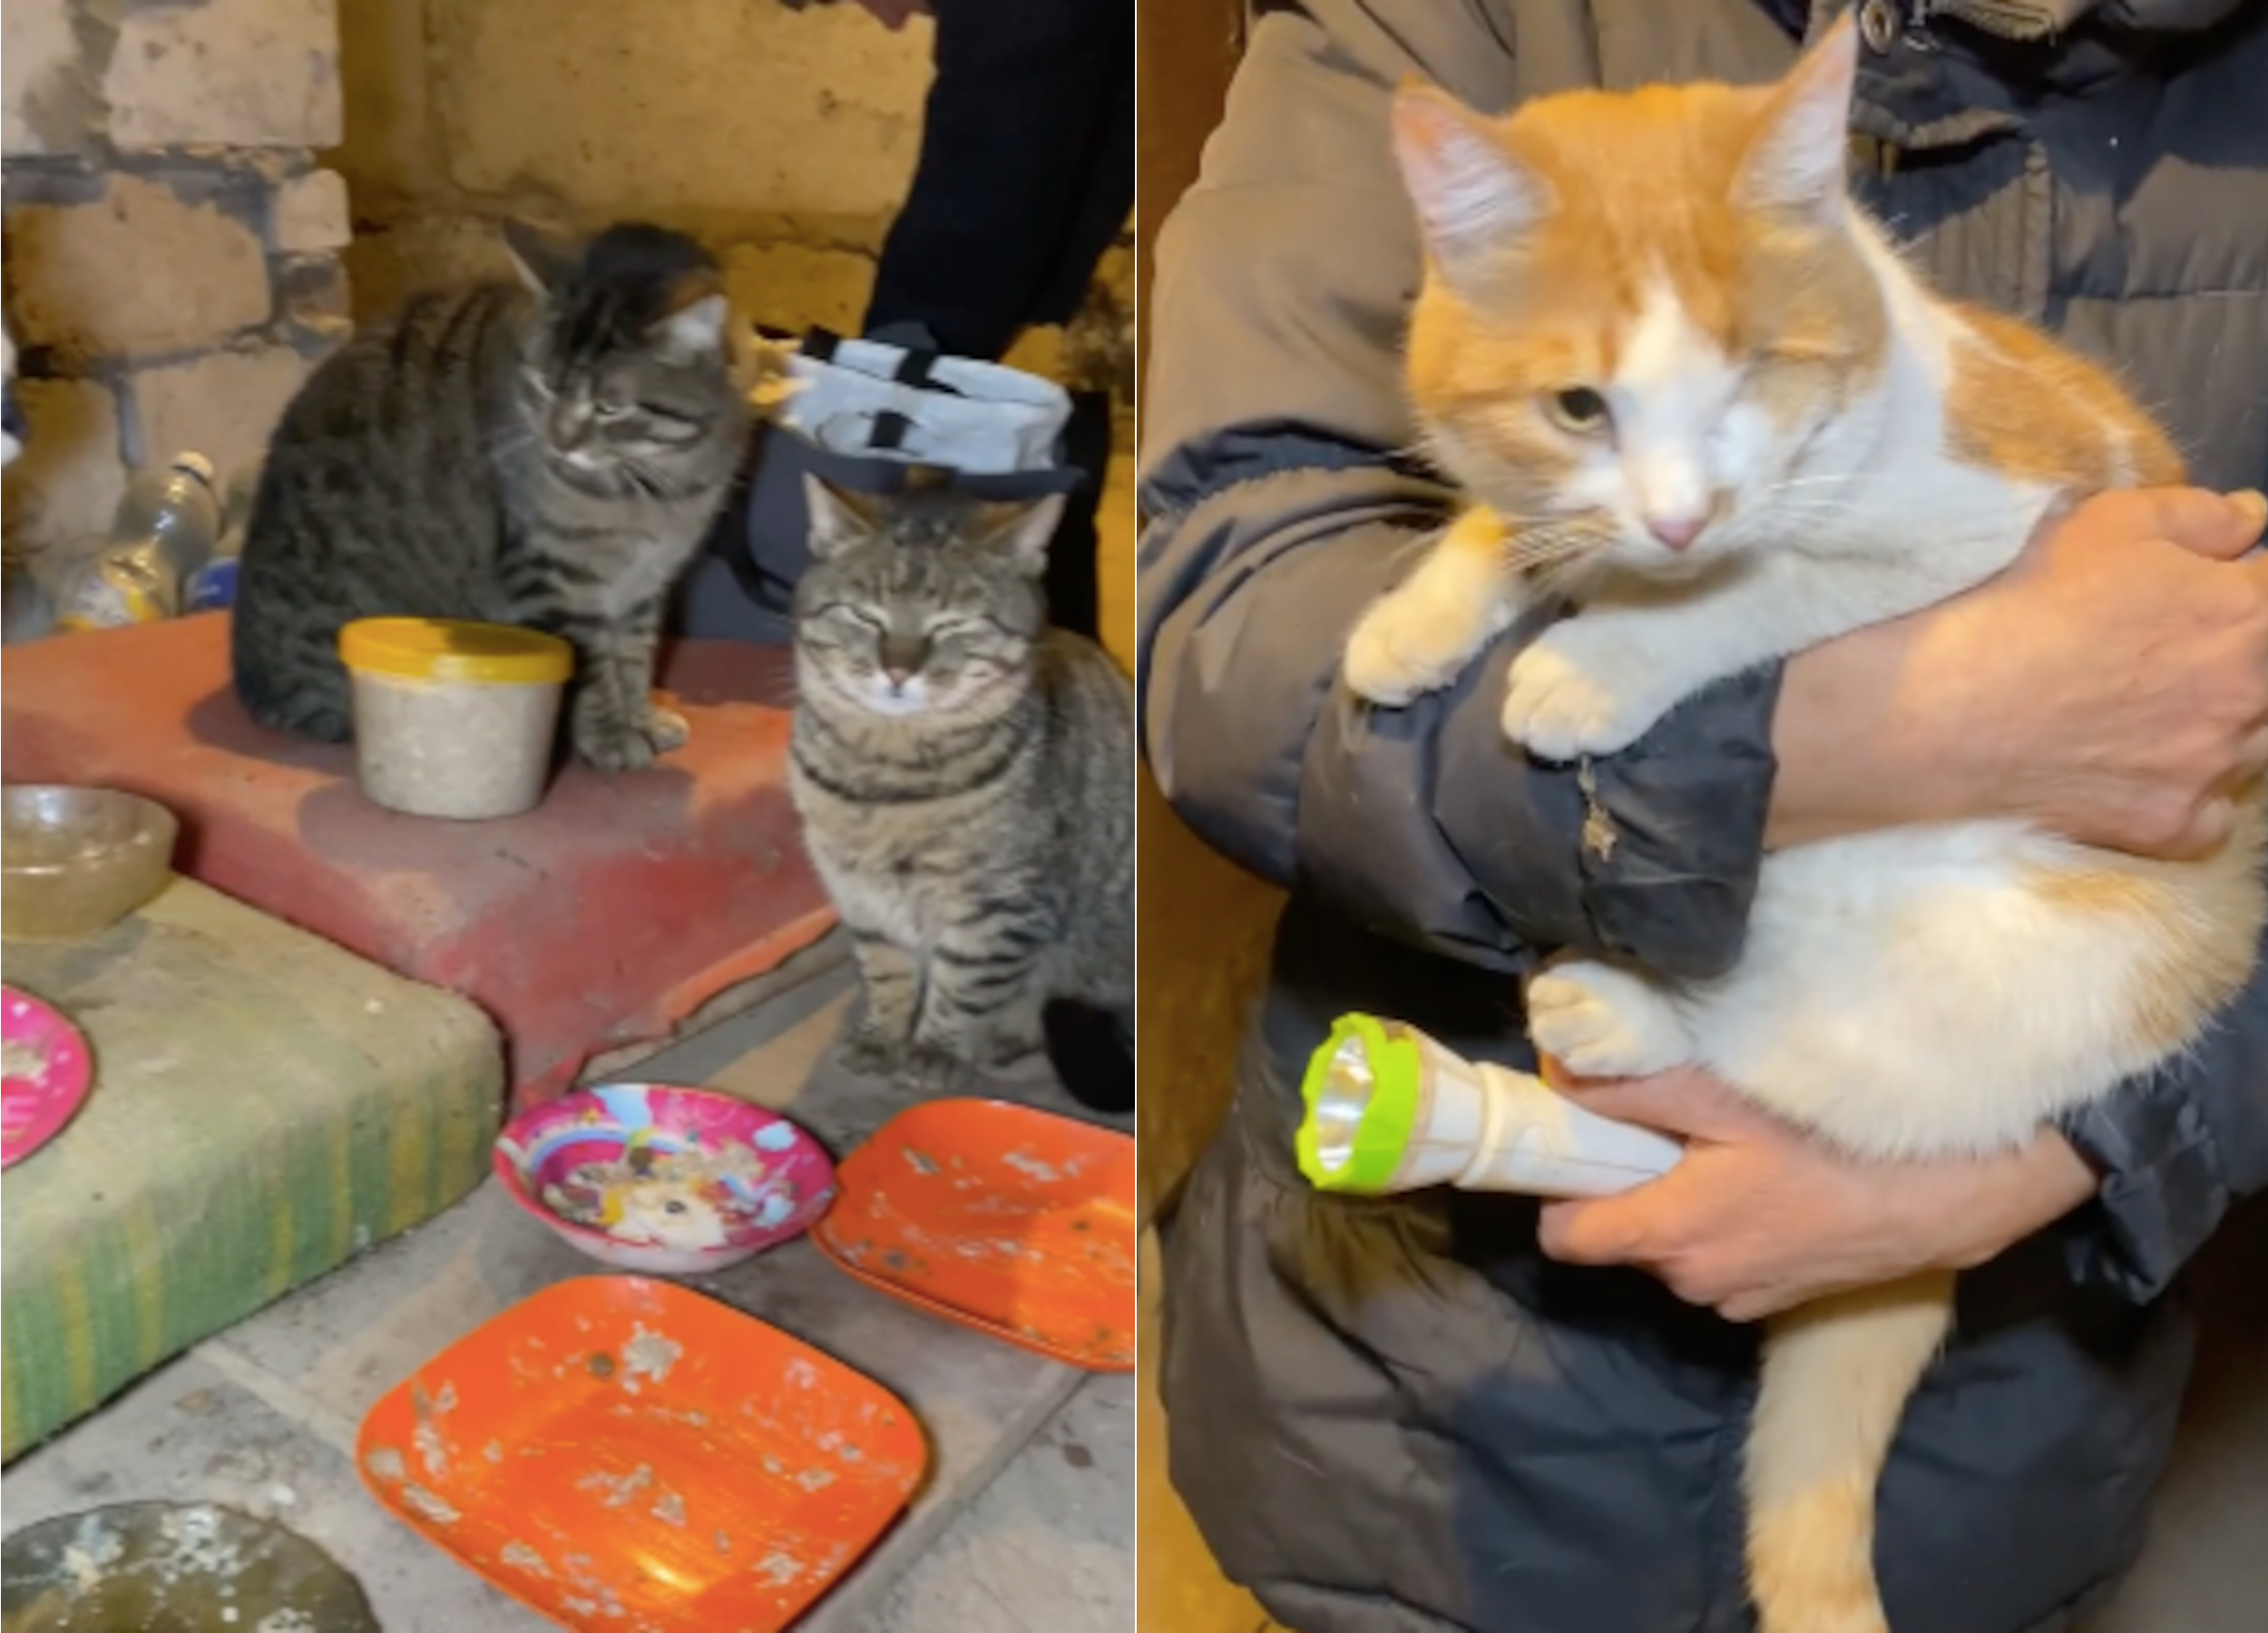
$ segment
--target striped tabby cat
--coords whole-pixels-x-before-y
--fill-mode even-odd
[[[604,771],[635,768],[683,743],[686,723],[653,704],[650,689],[665,596],[724,500],[745,447],[746,409],[736,378],[728,307],[714,259],[689,238],[634,223],[609,228],[577,253],[562,252],[523,228],[506,233],[523,279],[417,295],[389,320],[364,330],[316,370],[284,414],[272,440],[248,529],[232,632],[235,686],[249,711],[265,725],[336,741],[351,734],[348,684],[335,645],[342,624],[363,616],[406,615],[470,619],[533,627],[568,638],[579,658],[569,717],[576,754]]]
[[[866,1002],[843,1052],[846,1066],[939,1093],[1041,1047],[1042,1005],[1065,999],[1110,1012],[1130,1037],[1134,985],[1134,712],[1130,683],[1091,640],[1046,626],[1040,579],[1062,501],[993,504],[948,491],[916,491],[887,499],[841,494],[809,482],[814,562],[797,592],[798,706],[791,781],[812,857],[855,941]]]

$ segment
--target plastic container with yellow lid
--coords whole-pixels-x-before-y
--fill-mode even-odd
[[[339,653],[352,678],[359,779],[365,794],[377,804],[407,814],[462,820],[489,819],[522,814],[540,803],[549,774],[563,687],[573,671],[573,650],[557,637],[508,626],[449,620],[395,618],[357,621],[343,628]]]

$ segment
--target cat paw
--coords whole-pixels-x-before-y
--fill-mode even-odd
[[[664,755],[680,748],[690,739],[690,724],[680,713],[657,705],[651,709],[643,731],[656,755]]]
[[[1589,754],[1611,754],[1629,746],[1659,719],[1668,702],[1646,683],[1647,655],[1618,641],[1588,636],[1579,621],[1562,624],[1519,655],[1510,667],[1501,722],[1507,736],[1543,760],[1566,764]]]
[[[903,1087],[914,1093],[935,1097],[946,1097],[962,1093],[973,1085],[978,1073],[971,1063],[933,1043],[914,1043],[893,1077]]]
[[[981,1058],[985,1065],[992,1067],[1007,1067],[1030,1058],[1045,1048],[1045,1039],[1035,1024],[1029,1029],[1020,1028],[1002,1031],[987,1039],[980,1051]]]
[[[887,1079],[894,1076],[904,1062],[907,1050],[904,1041],[856,1027],[845,1037],[838,1050],[838,1064],[853,1075]]]
[[[1430,616],[1423,606],[1395,592],[1374,603],[1349,637],[1341,671],[1356,696],[1383,707],[1403,707],[1420,696],[1449,685],[1472,654],[1471,643],[1456,639],[1466,632]]]
[[[1527,1003],[1530,1038],[1536,1048],[1580,1077],[1643,1077],[1686,1063],[1693,1052],[1684,1025],[1667,999],[1640,978],[1604,964],[1571,962],[1538,975],[1528,984]]]
[[[597,771],[612,774],[638,769],[650,765],[656,757],[655,748],[643,732],[632,728],[614,730],[583,730],[576,733],[573,745],[578,758]]]

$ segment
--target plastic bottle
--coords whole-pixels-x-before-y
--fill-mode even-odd
[[[1465,1061],[1412,1027],[1364,1015],[1347,1015],[1313,1056],[1302,1088],[1306,1109],[1295,1142],[1301,1173],[1319,1189],[1362,1195],[1382,1195],[1436,1185],[1559,1198],[1605,1195],[1634,1188],[1669,1170],[1683,1153],[1678,1142],[1648,1129],[1604,1119],[1586,1110],[1532,1074]]]
[[[220,532],[222,511],[212,464],[200,455],[183,451],[162,468],[140,472],[131,480],[118,507],[108,542],[68,578],[62,590],[60,627],[70,631],[108,628],[167,619],[181,611],[185,581],[211,557]]]

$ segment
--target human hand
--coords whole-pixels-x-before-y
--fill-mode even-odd
[[[1695,1069],[1614,1082],[1572,1080],[1549,1061],[1544,1074],[1554,1087],[1601,1116],[1647,1126],[1686,1140],[1686,1153],[1667,1175],[1616,1197],[1548,1203],[1542,1211],[1540,1243],[1551,1258],[1579,1265],[1631,1265],[1648,1270],[1687,1303],[1712,1307],[1729,1321],[1751,1322],[1831,1293],[1880,1284],[1924,1270],[1972,1268],[2077,1207],[2096,1190],[2094,1172],[2061,1136],[2044,1132],[2019,1152],[1982,1159],[1871,1164],[1847,1158],[1747,1104],[1715,1077]]]
[[[914,15],[929,15],[928,0],[855,0],[857,4],[893,33],[901,31]]]
[[[1789,661],[1774,733],[1779,768],[1766,842],[1773,848],[1898,824],[1998,817],[2028,819],[2078,841],[2137,854],[2184,856],[2210,853],[2230,832],[2233,790],[2268,766],[2268,561],[2234,562],[2262,535],[2268,501],[2174,489],[2101,494],[2044,528],[2006,573],[1941,606],[1824,644]]]

